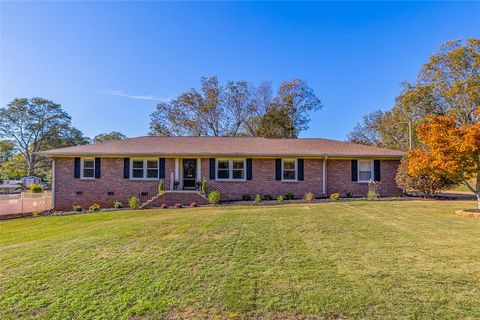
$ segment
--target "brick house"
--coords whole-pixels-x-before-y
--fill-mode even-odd
[[[66,210],[77,204],[86,207],[96,202],[103,207],[111,207],[116,200],[126,204],[129,196],[139,196],[145,207],[158,206],[163,203],[171,204],[178,201],[187,204],[192,201],[201,202],[206,200],[198,195],[198,181],[205,178],[209,190],[219,190],[223,200],[240,200],[245,193],[277,196],[291,191],[296,197],[301,197],[309,191],[318,197],[324,197],[336,192],[343,194],[350,192],[355,196],[366,196],[369,180],[381,181],[380,196],[396,196],[402,193],[395,184],[395,175],[404,152],[326,139],[271,139],[251,137],[155,137],[149,136],[96,144],[71,147],[46,151],[39,154],[50,156],[53,161],[52,186],[54,209]],[[158,189],[159,179],[163,179],[166,192],[159,198]]]

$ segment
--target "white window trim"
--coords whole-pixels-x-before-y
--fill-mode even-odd
[[[81,179],[90,180],[94,180],[96,175],[95,164],[95,158],[85,157],[87,158],[81,158],[80,165],[80,177]],[[93,162],[93,177],[84,177],[84,161],[86,160],[92,160]]]
[[[282,159],[281,164],[281,181],[284,182],[297,182],[298,180],[298,159],[288,159],[288,158],[286,159]],[[287,161],[291,161],[293,160],[295,163],[295,168],[294,166],[295,175],[295,179],[284,179],[284,162]]]
[[[246,181],[247,169],[246,163],[246,159],[245,158],[233,159],[223,159],[219,158],[221,159],[216,159],[215,174],[215,179],[218,181]],[[233,179],[233,161],[242,161],[244,164],[244,178],[242,179]],[[228,179],[222,178],[218,178],[218,162],[221,161],[229,161],[229,177]]]
[[[357,182],[362,183],[368,183],[374,180],[374,161],[370,159],[358,159],[357,166]],[[367,180],[361,180],[360,177],[360,161],[367,162],[367,161],[370,162],[371,172],[371,179]]]
[[[158,169],[159,163],[159,159],[157,158],[131,158],[130,161],[130,180],[159,180],[159,167]],[[157,177],[155,178],[147,178],[147,161],[156,161],[157,163]],[[133,162],[135,161],[143,161],[143,178],[134,178],[133,175]]]

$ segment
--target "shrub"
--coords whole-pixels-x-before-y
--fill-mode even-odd
[[[330,195],[330,199],[333,200],[339,200],[340,196],[340,194],[338,193],[333,193]]]
[[[293,200],[294,198],[294,194],[292,192],[288,192],[284,195],[284,199],[287,200]]]
[[[198,204],[196,202],[192,202],[190,205],[190,207],[198,207]]]
[[[252,195],[248,193],[244,193],[242,196],[242,200],[245,201],[251,201],[252,199]]]
[[[114,203],[114,207],[115,209],[119,209],[123,207],[122,203],[119,201],[115,201]]]
[[[207,193],[207,184],[205,179],[203,178],[201,182],[201,184],[200,188],[201,194],[206,195]]]
[[[311,201],[315,198],[314,194],[311,192],[309,192],[305,194],[303,198],[304,200]]]
[[[168,207],[168,205],[164,203],[162,204],[161,204],[160,208],[163,209],[167,209]]]
[[[408,158],[403,158],[397,171],[395,180],[398,186],[406,192],[413,191],[418,192],[416,191],[422,192],[424,197],[428,198],[432,196],[439,191],[446,190],[452,187],[459,182],[450,179],[443,175],[433,175],[427,172],[421,173],[417,175],[413,175],[408,172]]]
[[[181,203],[175,203],[174,208],[182,208],[183,207]]]
[[[140,206],[140,201],[138,197],[134,196],[132,196],[128,201],[130,208],[134,209],[138,209]]]
[[[368,186],[367,199],[372,200],[377,199],[379,196],[379,191],[380,183],[378,182],[373,181],[369,181]]]
[[[158,190],[159,195],[162,195],[164,192],[164,179],[160,179],[159,183]]]
[[[83,211],[83,207],[79,205],[74,205],[72,208],[73,211],[77,212],[81,212]]]
[[[351,192],[347,192],[346,195],[347,198],[353,198],[353,193]]]
[[[98,204],[94,204],[89,207],[89,212],[99,212],[101,210],[101,206]]]
[[[280,195],[277,197],[277,201],[279,202],[283,202],[284,198],[282,195]]]
[[[273,200],[273,199],[272,195],[268,194],[264,194],[266,195],[263,195],[262,199],[266,201]]]
[[[255,198],[255,202],[261,202],[262,200],[262,198],[258,193]]]
[[[29,190],[33,193],[41,193],[45,190],[43,190],[43,186],[42,186],[38,184],[32,184],[34,183],[30,184],[28,188],[29,188]]]
[[[216,191],[211,191],[208,196],[208,200],[210,204],[215,204],[213,205],[219,204],[221,200],[221,196],[220,192]]]

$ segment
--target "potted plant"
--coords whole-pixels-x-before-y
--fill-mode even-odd
[[[202,181],[201,180],[197,180],[196,183],[196,190],[199,191],[201,190]]]
[[[178,190],[179,184],[180,184],[179,180],[174,180],[174,189],[177,190]]]

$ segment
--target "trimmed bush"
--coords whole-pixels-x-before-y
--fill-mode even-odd
[[[277,201],[279,202],[283,202],[284,198],[282,195],[280,195],[277,197]]]
[[[34,183],[30,184],[28,188],[29,188],[29,190],[33,193],[41,193],[45,190],[43,190],[43,186],[42,186],[38,184],[32,184]]]
[[[221,201],[221,196],[220,192],[216,191],[211,191],[208,196],[208,200],[210,204],[214,204],[215,205],[220,203]]]
[[[262,200],[262,198],[258,193],[255,198],[255,202],[261,202]]]
[[[273,199],[272,195],[268,194],[264,194],[266,195],[263,195],[262,199],[266,201],[273,200]]]
[[[309,192],[305,194],[303,198],[305,200],[310,201],[314,200],[315,197],[313,193],[311,192]]]
[[[164,179],[160,179],[159,183],[158,190],[159,195],[162,195],[164,192]]]
[[[285,194],[284,197],[285,200],[293,200],[294,198],[294,194],[291,192],[289,192]]]
[[[140,202],[139,198],[135,196],[132,196],[128,201],[130,208],[134,209],[138,209],[141,203]]]
[[[340,196],[340,194],[338,193],[333,193],[330,195],[330,199],[333,200],[339,200]]]
[[[123,207],[122,203],[119,201],[115,201],[114,203],[114,207],[115,209],[119,209]]]
[[[74,205],[72,208],[73,211],[77,212],[81,212],[83,211],[83,207],[79,205]]]
[[[89,207],[89,212],[99,212],[101,210],[101,206],[98,204],[94,204]]]
[[[245,201],[251,201],[252,199],[252,195],[248,193],[244,193],[242,196],[242,200]]]

